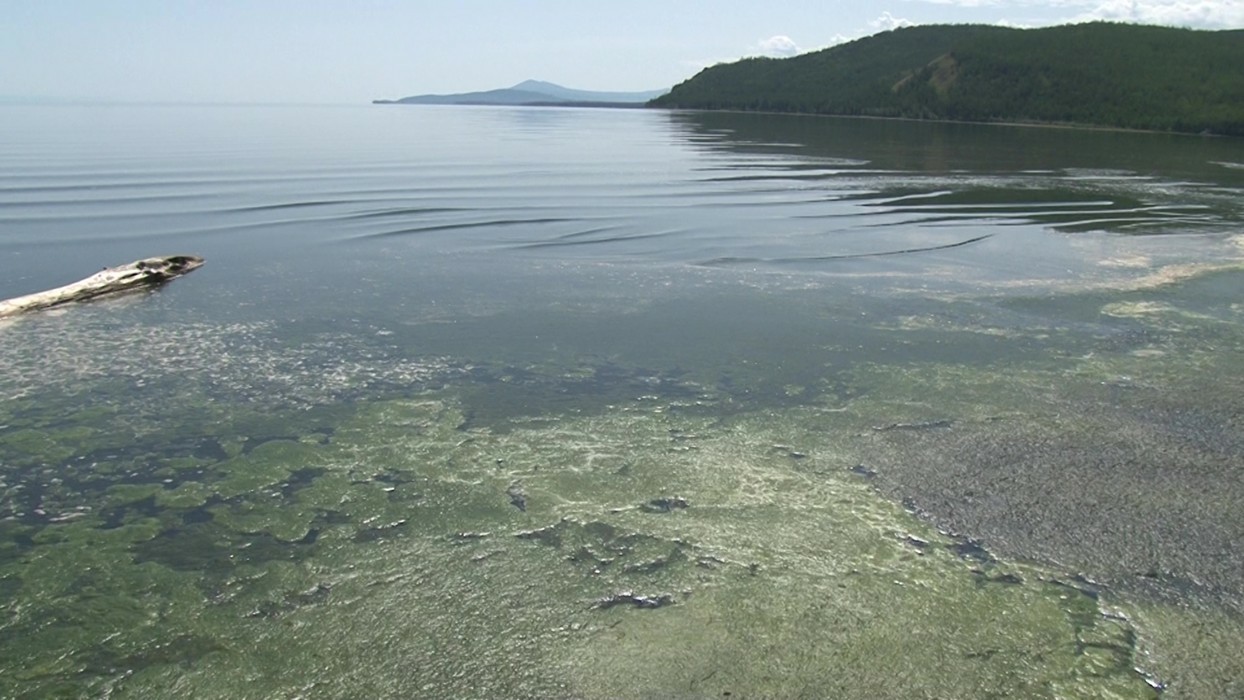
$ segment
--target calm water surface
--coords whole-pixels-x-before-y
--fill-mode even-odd
[[[517,108],[0,105],[0,299],[67,284],[99,268],[158,254],[199,253],[208,265],[157,292],[13,320],[0,327],[0,521],[0,695],[19,697],[915,697],[1225,697],[1244,692],[1244,464],[1243,401],[1244,141],[1184,136],[763,115]]]

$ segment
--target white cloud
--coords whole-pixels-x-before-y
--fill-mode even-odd
[[[1244,28],[1244,0],[918,0],[927,4],[950,5],[962,8],[1022,8],[1039,9],[1046,15],[1051,8],[1069,13],[1046,23],[1058,23],[1103,20],[1211,29]]]
[[[1033,28],[1039,26],[1030,21],[1015,21],[1004,18],[993,22],[994,26],[1016,29],[1020,29]]]
[[[1084,8],[1076,20],[1090,20],[1097,19],[1140,23],[1203,28],[1244,28],[1244,0],[1100,0],[1091,3],[1083,2],[1067,4]]]
[[[889,31],[897,28],[904,27],[914,26],[915,23],[906,19],[894,17],[889,11],[885,11],[879,18],[870,22],[870,26],[879,31]]]
[[[1244,0],[912,0],[929,4],[975,9],[980,18],[974,21],[1016,28],[1024,28],[1100,20],[1212,29],[1244,28]],[[838,33],[811,47],[801,47],[788,35],[776,35],[760,40],[743,53],[742,57],[766,56],[780,58],[818,51],[855,40],[871,34],[921,24],[886,11],[856,32],[849,34]],[[737,57],[688,61],[684,64],[697,70],[717,64],[738,61]],[[1006,18],[1004,12],[1020,18]]]
[[[787,57],[796,55],[802,52],[794,40],[787,36],[783,35],[777,35],[761,40],[754,49],[761,55],[773,57]]]
[[[916,26],[917,23],[903,18],[894,17],[890,12],[886,11],[878,18],[869,22],[867,29],[862,29],[850,35],[839,33],[828,38],[824,43],[812,48],[801,49],[799,53],[810,53],[853,41],[879,32],[888,31],[902,27]]]
[[[919,0],[928,4],[949,5],[971,8],[984,7],[991,7],[1003,5],[1031,5],[1031,2],[1007,2],[1007,0]],[[1045,4],[1057,4],[1057,0],[1052,0],[1052,2]]]
[[[719,64],[736,62],[742,58],[763,57],[781,58],[792,57],[806,51],[787,35],[776,35],[759,41],[739,56],[728,58],[704,59],[686,60],[682,63],[698,71]]]

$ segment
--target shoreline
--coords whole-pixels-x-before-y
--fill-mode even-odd
[[[1237,138],[1227,134],[1147,129],[1076,123],[1008,120],[986,121],[943,119],[926,119],[910,117],[850,114],[738,109],[716,109],[655,106],[650,109],[674,112],[719,113],[780,115],[819,118],[850,119],[923,123],[1038,128],[1144,134],[1151,134],[1230,139]]]
[[[459,107],[562,108],[613,109],[693,113],[718,113],[776,115],[797,117],[847,119],[943,124],[1013,127],[1121,133],[1148,134],[1227,139],[1240,138],[1231,135],[1205,131],[1199,132],[1147,129],[1067,122],[1053,122],[1013,120],[980,121],[976,120],[934,119],[894,116],[741,109],[719,109],[652,106],[646,103],[586,102],[538,102],[515,104],[488,102],[473,102],[415,103],[393,100],[375,99],[368,104],[375,105]]]

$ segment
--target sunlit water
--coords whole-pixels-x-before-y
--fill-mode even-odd
[[[1244,458],[1240,285],[1244,260],[1244,142],[1183,136],[886,121],[618,110],[402,107],[63,106],[0,106],[0,299],[65,284],[100,268],[158,254],[198,253],[208,265],[156,292],[0,322],[0,585],[8,612],[0,630],[0,694],[17,696],[344,697],[918,696],[1217,697],[1240,691],[1244,645]]]

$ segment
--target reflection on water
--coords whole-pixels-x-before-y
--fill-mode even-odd
[[[635,696],[1120,697],[1232,697],[1244,675],[1241,443],[1241,281],[1244,147],[1237,141],[1158,135],[884,121],[638,111],[468,108],[6,108],[0,127],[0,297],[51,287],[105,265],[172,251],[204,254],[207,267],[155,293],[11,321],[0,327],[0,580],[8,615],[0,626],[0,695],[631,697]]]

